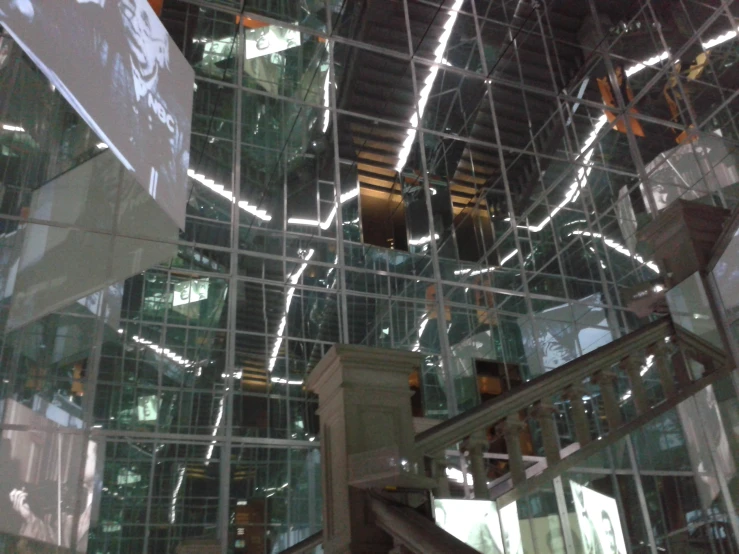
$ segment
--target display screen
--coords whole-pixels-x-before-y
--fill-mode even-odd
[[[13,278],[7,277],[5,294],[13,296],[7,324],[8,329],[18,328],[82,298],[86,313],[99,314],[110,325],[117,325],[122,299],[121,281],[175,255],[177,246],[162,241],[177,238],[177,227],[169,218],[161,217],[161,209],[120,165],[112,153],[105,151],[53,179],[34,191],[30,198],[29,217],[37,220],[55,222],[61,225],[23,224],[16,233],[13,268],[18,267]],[[118,232],[129,236],[112,237],[108,233],[114,224]],[[76,228],[101,229],[100,233],[82,231]],[[133,234],[153,240],[130,238]],[[107,295],[95,294],[106,288]]]
[[[22,48],[85,121],[108,146],[175,224],[184,229],[191,118],[194,83],[194,72],[176,46],[146,0],[0,0],[0,24],[7,29]]]
[[[206,279],[193,280],[177,283],[174,288],[173,305],[174,307],[200,301],[208,298],[209,283],[209,279],[205,278]]]
[[[46,552],[44,544],[85,553],[87,549],[89,528],[95,508],[96,470],[98,455],[98,443],[86,440],[82,434],[66,432],[56,423],[47,417],[49,410],[47,405],[43,415],[9,398],[4,403],[3,429],[0,442],[0,532],[23,537],[32,552]],[[68,415],[62,419],[72,428],[80,428],[81,420]],[[59,421],[59,409],[50,411]],[[71,548],[75,536],[76,549]],[[79,508],[79,518],[74,517]],[[81,469],[83,478],[80,483]]]
[[[584,552],[596,552],[604,554],[626,554],[626,548],[621,527],[616,500],[608,496],[596,492],[575,482],[570,481]]]
[[[503,554],[503,540],[500,521],[494,502],[486,500],[438,499],[434,500],[435,520],[437,525],[460,540],[483,554]]]

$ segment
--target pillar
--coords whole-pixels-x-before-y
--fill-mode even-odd
[[[563,397],[570,402],[572,419],[574,424],[576,437],[581,448],[586,445],[592,440],[591,436],[590,427],[583,402],[583,397],[586,393],[585,388],[578,386],[570,386],[564,393]]]
[[[488,450],[489,446],[485,429],[474,432],[467,440],[466,443],[470,465],[470,469],[473,479],[473,490],[476,499],[482,499],[489,500],[490,494],[487,485],[487,469],[484,454]]]
[[[540,427],[544,450],[548,466],[552,466],[561,460],[560,453],[558,436],[556,424],[553,418],[557,411],[553,404],[543,400],[536,403],[532,409],[531,414],[537,421]]]
[[[373,524],[372,512],[367,505],[367,497],[362,487],[394,485],[430,489],[434,483],[424,477],[417,477],[409,470],[416,465],[413,422],[408,379],[413,370],[420,367],[423,358],[421,354],[351,345],[334,345],[308,376],[307,388],[318,395],[319,405],[324,526],[323,531],[323,549],[328,554],[387,552],[393,547],[391,538]]]
[[[514,486],[519,484],[525,481],[526,477],[525,467],[522,454],[520,438],[520,434],[525,425],[516,414],[507,417],[505,421],[496,425],[496,432],[505,438],[509,459],[509,469]]]
[[[627,373],[631,387],[631,392],[637,414],[642,414],[649,410],[649,399],[642,379],[641,372],[643,366],[641,357],[632,355],[623,359],[620,364],[621,369]]]
[[[616,376],[610,371],[601,370],[592,376],[591,381],[599,387],[607,421],[609,428],[609,432],[618,428],[622,423],[622,416],[620,411],[619,402],[615,387]]]

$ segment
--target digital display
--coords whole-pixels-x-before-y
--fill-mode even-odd
[[[29,217],[37,220],[55,222],[62,225],[24,224],[17,231],[12,267],[17,267],[14,276],[6,278],[6,294],[12,298],[7,328],[16,329],[82,298],[85,312],[99,314],[110,325],[117,325],[122,299],[121,281],[175,255],[177,246],[162,241],[177,238],[177,227],[169,218],[163,217],[160,208],[121,165],[110,151],[105,151],[34,190],[30,200]],[[114,223],[121,236],[111,236],[105,232],[95,233],[78,230],[88,228],[111,231]],[[107,295],[96,294],[105,288]]]
[[[207,279],[193,280],[176,284],[174,288],[173,305],[174,307],[204,300],[208,298],[209,280]]]
[[[487,500],[437,499],[434,502],[435,520],[437,525],[471,547],[484,554],[504,554],[503,547],[503,539],[501,531],[501,522],[494,502]]]
[[[57,424],[43,415],[9,398],[4,403],[4,426],[21,429],[3,429],[0,442],[0,531],[26,538],[32,552],[46,552],[39,543],[70,549],[75,536],[76,552],[87,552],[89,527],[95,510],[96,471],[98,455],[98,443],[89,440],[85,450],[85,438],[82,434],[66,432]],[[79,427],[82,423],[71,415],[65,419],[73,429]],[[79,507],[79,518],[74,518]],[[80,483],[80,469],[83,477]]]
[[[0,0],[0,22],[59,91],[175,224],[184,230],[191,119],[194,84],[194,72],[146,0]]]
[[[596,552],[604,554],[626,554],[626,547],[623,536],[616,500],[608,496],[599,493],[577,483],[570,481],[584,552]]]
[[[160,399],[154,395],[150,395],[146,396],[142,396],[138,398],[137,412],[138,420],[141,422],[153,422],[157,420],[159,407],[161,403]]]

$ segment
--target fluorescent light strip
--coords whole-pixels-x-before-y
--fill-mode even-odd
[[[156,345],[152,342],[138,336],[134,334],[132,340],[149,348],[157,354],[170,359],[172,361],[184,367],[190,367],[196,365],[193,361],[186,359],[172,351],[166,348],[162,348]],[[123,332],[119,329],[119,333]]]
[[[598,134],[607,122],[607,118],[604,114],[596,122],[591,133],[584,142],[580,152],[584,167],[579,168],[577,177],[570,186],[564,200],[551,211],[553,212],[537,225],[531,226],[519,225],[519,227],[535,232],[540,232],[544,227],[567,203],[575,201],[579,195],[579,185],[586,186],[586,181],[592,171],[592,167],[589,163],[594,151],[589,150]],[[652,66],[669,58],[669,54],[666,50],[659,54],[626,69],[626,75],[630,77],[638,73],[647,67]],[[737,37],[737,31],[730,31],[701,44],[707,50],[717,45]]]
[[[25,130],[23,127],[12,125],[6,124],[2,124],[2,128],[7,131],[18,132],[25,132]]]
[[[290,380],[276,377],[272,377],[271,382],[282,384],[293,385],[301,385],[303,384],[303,380]]]
[[[603,239],[604,243],[611,248],[624,255],[630,257],[639,263],[645,265],[658,274],[660,273],[658,266],[653,262],[644,260],[640,255],[636,254],[632,255],[630,251],[624,246],[609,238],[605,237],[599,233],[592,233],[588,231],[574,230],[569,235],[574,235],[591,237]]]
[[[176,508],[177,498],[184,479],[186,469],[184,465],[179,468],[178,473],[178,479],[175,488],[173,492],[171,505],[170,510],[170,523],[174,524],[176,520]]]
[[[713,38],[702,44],[702,46],[706,51],[712,48],[729,40],[734,39],[737,35],[737,31],[739,31],[738,27],[736,31],[729,31],[723,34]]]
[[[225,396],[222,396],[219,401],[219,409],[212,433],[212,437],[216,436],[222,420],[224,408],[224,402]],[[206,454],[205,465],[209,465],[213,452],[216,441],[214,440],[209,444],[208,450]]]
[[[319,227],[323,230],[328,230],[333,223],[334,218],[336,217],[337,209],[335,204],[325,222],[320,222],[319,220],[315,220],[299,218],[288,218],[288,224]],[[341,195],[339,199],[340,205],[358,196],[359,194],[359,183],[357,187]]]
[[[206,178],[203,174],[196,173],[193,169],[188,169],[188,176],[220,195],[234,203],[235,200],[231,192],[226,190],[224,186],[216,183],[213,179]],[[270,221],[272,218],[265,210],[259,209],[255,206],[250,204],[246,201],[238,201],[239,208],[265,221]]]
[[[407,136],[399,154],[399,160],[395,168],[398,172],[402,171],[405,166],[413,144],[415,140],[419,118],[423,116],[434,82],[438,73],[439,66],[431,66],[429,74],[424,81],[424,85],[419,94],[418,105],[418,112],[413,114],[410,120],[410,128],[407,132]],[[458,15],[458,11],[465,0],[455,0],[453,5],[449,8],[448,18],[443,28],[444,30],[439,39],[439,43],[434,53],[435,57],[434,62],[437,64],[448,64],[448,61],[442,56],[445,50]]]
[[[413,239],[408,241],[408,244],[412,246],[417,246],[427,244],[431,242],[431,238],[430,235],[423,237],[419,239]],[[437,241],[440,237],[439,235],[435,233],[434,237]]]
[[[308,265],[308,262],[316,252],[311,248],[304,257],[305,263],[301,264],[300,268],[289,278],[289,283],[292,285],[288,290],[286,295],[285,312],[278,327],[277,336],[268,365],[268,371],[272,373],[282,343],[288,315],[293,296],[296,290],[295,286]]]

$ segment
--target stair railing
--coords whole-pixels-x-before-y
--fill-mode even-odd
[[[507,502],[520,497],[652,420],[730,372],[725,353],[708,342],[675,324],[669,317],[664,317],[632,333],[545,374],[417,435],[416,446],[419,455],[425,457],[434,476],[444,482],[445,450],[461,444],[460,450],[466,452],[476,498],[490,498],[487,467],[483,456],[488,448],[490,431],[505,440],[510,478],[504,487],[497,486],[493,496]],[[530,440],[534,430],[546,461],[526,468],[522,448],[522,438]]]

